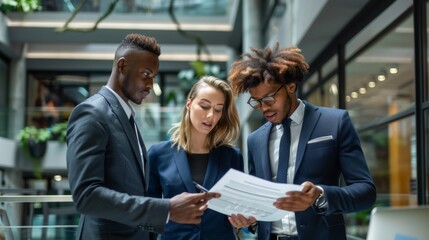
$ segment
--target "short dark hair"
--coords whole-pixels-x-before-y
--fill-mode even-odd
[[[299,48],[293,46],[282,49],[279,48],[279,43],[277,42],[273,48],[265,48],[261,50],[254,48],[251,49],[252,53],[245,53],[237,60],[232,64],[229,74],[228,79],[230,81],[233,92],[237,95],[241,93],[246,92],[251,88],[258,86],[261,82],[274,82],[282,84],[295,83],[301,83],[304,76],[308,71],[309,66],[306,62]]]
[[[133,34],[128,34],[122,41],[117,50],[125,48],[131,48],[139,50],[144,50],[149,51],[157,55],[158,56],[161,54],[160,47],[155,38],[143,35],[142,34],[132,33]]]

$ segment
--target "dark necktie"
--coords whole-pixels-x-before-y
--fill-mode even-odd
[[[130,124],[131,124],[134,134],[135,134],[135,122],[132,114],[129,119]]]
[[[287,181],[287,174],[289,161],[290,149],[291,136],[290,135],[290,126],[291,120],[292,119],[288,118],[287,119],[283,121],[282,126],[283,124],[283,134],[281,138],[279,149],[279,157],[277,175],[277,182],[282,183],[286,183]]]
[[[138,132],[137,130],[136,132],[136,127],[133,115],[131,115],[129,119],[129,121],[132,127],[134,136],[136,137],[136,141],[138,142],[139,146],[140,154],[143,165],[142,166],[144,170],[145,163],[143,153],[140,151],[146,151],[146,149],[143,140]]]

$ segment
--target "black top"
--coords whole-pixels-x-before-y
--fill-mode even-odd
[[[196,154],[191,154],[187,154],[191,173],[193,181],[194,181],[202,185],[203,185],[204,180],[209,158],[210,153]]]

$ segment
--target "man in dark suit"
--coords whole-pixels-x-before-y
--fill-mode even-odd
[[[195,194],[183,193],[170,199],[147,198],[148,173],[147,154],[143,140],[137,127],[134,122],[134,111],[128,100],[138,105],[149,94],[153,84],[153,79],[158,72],[160,48],[155,39],[137,34],[128,34],[116,50],[111,75],[107,84],[96,94],[77,106],[72,112],[68,122],[67,141],[68,146],[67,155],[68,174],[73,200],[77,209],[81,214],[77,235],[77,239],[88,239],[92,240],[101,239],[136,239],[140,240],[149,239],[149,232],[162,232],[168,221],[196,224],[200,222],[208,200],[214,197],[219,197],[218,193],[207,193]]]
[[[245,53],[241,59],[234,62],[229,74],[229,79],[235,94],[249,92],[251,96],[247,104],[261,111],[268,121],[248,137],[248,153],[249,173],[258,177],[275,182],[298,184],[303,185],[303,190],[298,192],[289,192],[272,204],[276,207],[290,212],[281,220],[274,222],[260,222],[251,225],[251,229],[257,227],[258,239],[263,240],[277,239],[308,240],[320,239],[339,240],[346,239],[345,222],[342,214],[367,209],[374,204],[376,197],[376,190],[369,172],[357,133],[347,112],[339,109],[317,107],[296,97],[297,86],[302,80],[309,67],[299,49],[295,47],[280,49],[278,44],[272,49],[252,49],[253,53]],[[241,225],[250,219],[237,215],[232,220],[233,225]],[[339,186],[340,176],[344,179],[344,186]]]

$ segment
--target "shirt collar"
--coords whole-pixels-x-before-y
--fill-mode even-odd
[[[302,124],[304,116],[305,109],[305,105],[299,98],[298,100],[299,104],[296,110],[294,111],[290,117],[291,121],[291,125],[292,123],[297,124]],[[280,124],[276,125],[277,130],[278,129],[282,128],[282,124]]]
[[[126,102],[114,91],[108,86],[106,84],[106,88],[110,90],[113,93],[120,103],[126,114],[128,119],[129,119],[131,115],[135,116],[135,111],[131,105],[127,102]]]
[[[304,116],[305,109],[305,105],[299,98],[298,100],[299,104],[297,108],[290,117],[292,121],[293,122],[297,124],[302,124]]]

